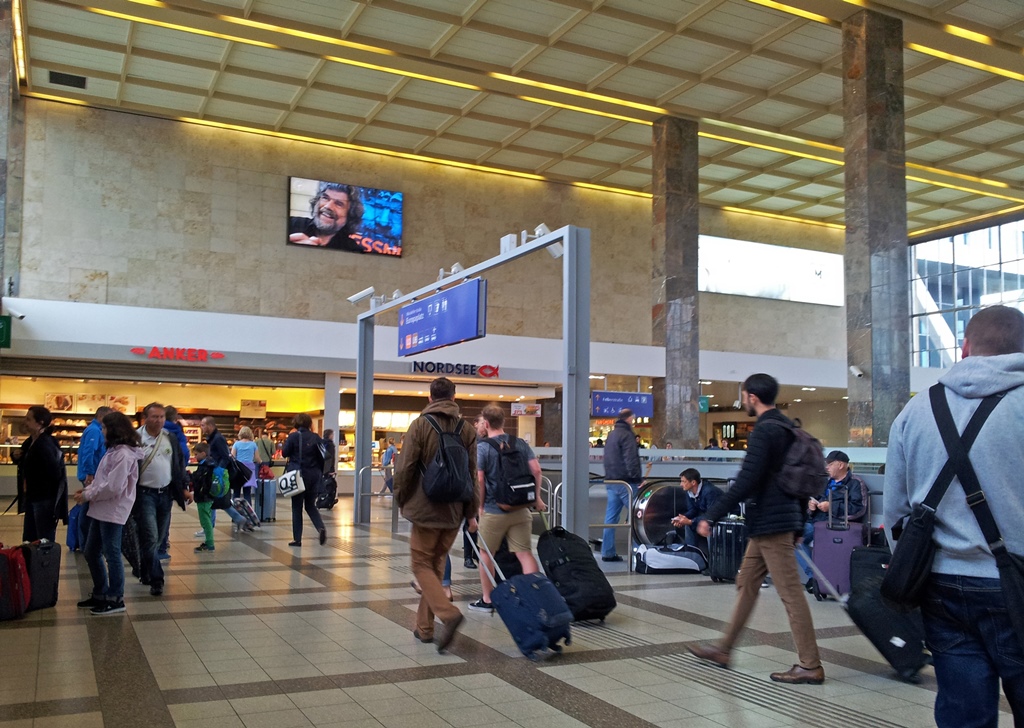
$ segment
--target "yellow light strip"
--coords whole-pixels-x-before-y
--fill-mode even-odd
[[[614,97],[580,90],[497,72],[487,72],[487,75],[495,79],[576,96],[592,100],[635,109],[663,115],[671,115],[670,111],[664,108],[646,104],[628,101]]]
[[[85,101],[77,99],[58,96],[34,91],[24,93],[23,96],[64,103],[88,107],[93,106]]]
[[[700,122],[708,125],[728,128],[743,132],[752,133],[762,136],[818,148],[839,153],[844,153],[844,148],[840,146],[817,141],[760,129],[717,119],[705,119],[701,118]]]
[[[825,16],[823,16],[772,0],[748,0],[749,2],[784,12],[813,21],[833,25],[837,22]]]
[[[326,60],[338,63],[396,75],[428,81],[450,86],[477,91],[483,91],[482,87],[475,85],[395,68],[333,56],[322,56]]]
[[[976,61],[963,57],[937,50],[929,47],[914,43],[906,43],[906,49],[913,50],[928,55],[959,64],[1005,77],[1020,81],[1024,81],[1024,75],[1016,72]]]
[[[118,12],[92,7],[83,7],[84,10],[108,17],[113,17],[118,19],[150,25],[183,32],[196,34],[261,47],[282,50],[281,46],[238,36],[234,36],[187,26],[170,23]]]
[[[788,149],[733,138],[705,132],[698,132],[698,136],[740,145],[750,147],[762,149],[790,156],[794,156],[819,161],[838,166],[843,166],[843,161]]]
[[[1005,215],[1022,210],[1024,210],[1024,205],[1019,205],[998,211],[987,213],[973,217],[914,231],[907,237],[914,238],[945,229],[957,227],[991,218]]]
[[[909,169],[915,169],[960,179],[1003,189],[1010,189],[1010,184],[995,180],[991,180],[970,175],[950,171],[910,162],[905,162],[905,167]]]
[[[15,55],[18,81],[27,80],[26,63],[26,56],[24,42],[24,32],[22,22],[22,15],[21,0],[13,0],[12,7],[12,11],[14,31]]]
[[[763,211],[750,210],[732,206],[721,206],[719,209],[726,211],[769,218],[824,227],[841,230],[845,230],[845,225],[809,219]]]
[[[597,111],[578,106],[551,101],[534,97],[524,96],[515,96],[520,100],[543,105],[575,111],[579,112],[643,125],[652,126],[653,122],[642,119],[606,112]]]
[[[930,179],[907,175],[906,180],[911,181],[918,182],[923,184],[956,190],[973,194],[982,194],[977,190],[949,183],[946,183]],[[1024,198],[1010,196],[992,192],[985,192],[983,196],[1015,202],[1024,203]]]
[[[582,182],[577,181],[568,183],[572,186],[599,191],[609,192],[631,196],[650,199],[654,196],[650,193],[619,188],[592,183]]]
[[[942,27],[944,31],[952,35],[960,37],[977,43],[991,46],[995,44],[995,40],[990,36],[957,26],[945,24]]]

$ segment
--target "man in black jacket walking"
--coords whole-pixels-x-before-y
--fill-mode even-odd
[[[710,535],[712,522],[723,517],[742,501],[746,501],[746,521],[748,529],[748,544],[736,581],[738,597],[731,620],[719,644],[710,643],[692,644],[687,649],[696,656],[728,668],[731,651],[755,606],[764,577],[771,572],[774,584],[786,608],[799,662],[788,671],[772,673],[770,677],[773,681],[791,684],[822,684],[824,677],[810,612],[795,561],[796,540],[802,534],[806,501],[786,495],[777,483],[785,454],[795,437],[787,426],[791,422],[774,407],[779,383],[768,374],[754,374],[742,386],[741,400],[748,415],[757,417],[740,473],[734,486],[707,511],[706,520],[698,525],[698,533],[706,537]]]

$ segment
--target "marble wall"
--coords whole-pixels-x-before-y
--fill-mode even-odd
[[[438,269],[460,261],[465,268],[497,254],[500,235],[545,223],[553,229],[568,223],[592,229],[592,338],[597,341],[650,345],[651,200],[519,179],[121,113],[25,99],[25,176],[18,294],[23,297],[353,322],[359,310],[344,299],[371,284],[379,291],[412,290],[436,279]],[[405,196],[404,254],[400,259],[285,246],[288,175],[327,179],[402,191]],[[845,344],[841,309],[704,294],[701,305],[701,348],[801,355],[795,349],[841,357]],[[502,334],[558,338],[561,326],[561,265],[539,254],[490,273],[489,331]],[[704,209],[701,228],[707,233],[837,252],[832,230]],[[795,343],[807,330],[815,334],[802,344]]]

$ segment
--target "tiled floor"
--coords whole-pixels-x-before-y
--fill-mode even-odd
[[[331,538],[322,548],[309,538],[301,549],[289,549],[290,520],[269,524],[253,535],[231,536],[223,518],[213,554],[193,554],[196,515],[176,512],[172,525],[172,553],[164,596],[156,599],[134,580],[127,586],[127,616],[93,617],[74,608],[91,583],[82,556],[65,552],[59,605],[0,625],[0,728],[162,726],[184,728],[288,728],[292,726],[423,728],[454,726],[554,728],[581,726],[692,728],[772,728],[776,726],[931,726],[935,683],[929,667],[918,686],[901,683],[836,604],[810,601],[829,680],[822,686],[786,687],[769,682],[766,675],[795,661],[783,608],[772,590],[765,590],[731,671],[710,667],[685,653],[685,642],[716,637],[731,609],[734,587],[696,576],[629,575],[621,565],[609,574],[620,603],[605,623],[574,625],[572,646],[546,663],[533,664],[519,654],[499,617],[467,611],[464,605],[478,595],[478,576],[462,567],[461,542],[454,553],[454,591],[468,619],[447,655],[411,636],[416,597],[409,587],[410,573],[405,535],[390,534],[390,499],[376,498],[373,526],[352,527],[350,500],[325,513]],[[11,544],[20,534],[20,518],[0,517],[0,540]],[[1000,725],[1013,725],[1007,711]]]

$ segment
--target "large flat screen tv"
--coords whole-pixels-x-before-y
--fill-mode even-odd
[[[402,240],[403,194],[399,192],[306,178],[289,177],[289,221],[287,244],[371,254],[401,256]]]

